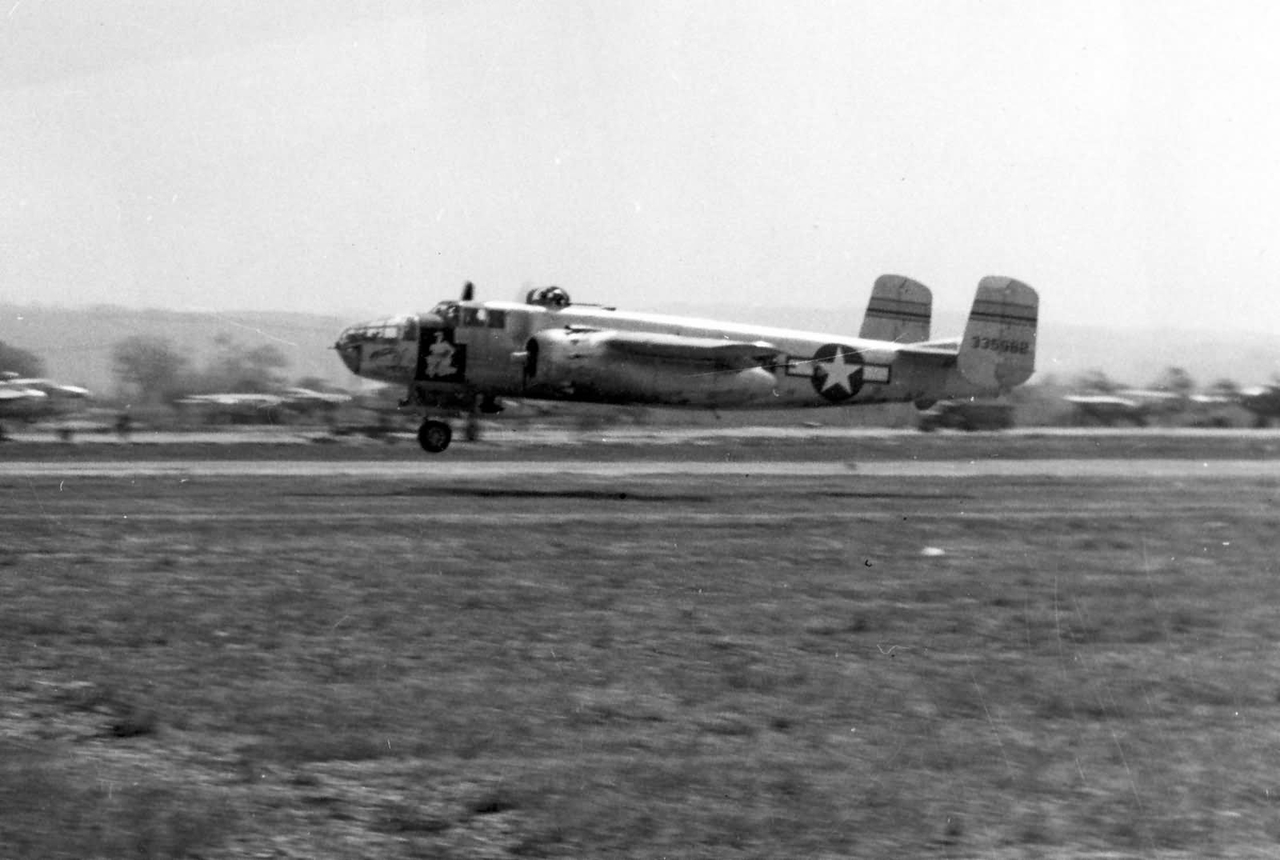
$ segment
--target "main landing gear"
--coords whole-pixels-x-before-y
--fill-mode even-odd
[[[452,438],[452,428],[446,421],[435,419],[428,419],[420,426],[417,435],[420,446],[428,453],[442,453],[449,445]]]
[[[418,392],[411,391],[409,397],[400,405],[405,406],[415,402],[428,408],[446,410],[465,409],[465,423],[463,431],[467,442],[479,441],[481,437],[480,416],[497,414],[504,409],[493,395],[470,395],[461,403],[456,400],[450,402],[428,401]],[[452,442],[453,431],[449,422],[439,418],[426,418],[419,427],[417,435],[420,446],[428,453],[442,453]]]

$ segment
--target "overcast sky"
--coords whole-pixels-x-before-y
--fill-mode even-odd
[[[1280,5],[1272,2],[634,2],[397,2],[0,0],[0,301],[195,309],[297,309],[356,314],[424,309],[474,279],[485,297],[514,298],[524,284],[560,283],[579,300],[652,308],[664,303],[861,306],[878,273],[909,273],[932,287],[939,308],[964,308],[983,274],[1016,275],[1040,289],[1044,319],[1264,331],[1280,320],[1280,50]]]

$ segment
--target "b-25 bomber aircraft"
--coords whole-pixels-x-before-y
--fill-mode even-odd
[[[501,410],[500,398],[533,399],[716,409],[827,407],[910,401],[925,409],[940,399],[999,395],[1026,381],[1034,371],[1038,309],[1037,292],[1017,279],[991,276],[981,279],[963,336],[931,341],[932,293],[925,285],[904,276],[884,275],[876,280],[859,335],[851,337],[655,314],[623,312],[612,307],[573,303],[564,289],[552,286],[530,290],[524,302],[478,301],[469,282],[459,300],[441,301],[428,313],[395,316],[344,328],[333,348],[355,375],[406,387],[405,405],[419,405],[428,413],[417,434],[422,448],[431,454],[446,450],[453,436],[449,423],[431,413],[494,413]]]

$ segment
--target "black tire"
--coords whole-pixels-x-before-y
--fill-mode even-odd
[[[450,445],[452,434],[452,430],[449,424],[443,421],[435,420],[427,420],[420,427],[418,431],[418,441],[423,450],[429,453],[441,453]]]

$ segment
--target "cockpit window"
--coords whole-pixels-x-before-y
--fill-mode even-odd
[[[501,329],[505,328],[506,318],[506,312],[485,307],[462,307],[461,312],[461,326],[466,327],[472,327]],[[457,313],[456,307],[453,313]]]
[[[344,339],[365,342],[373,340],[391,341],[416,339],[416,321],[409,317],[379,320],[353,326],[343,332]]]
[[[438,303],[432,310],[431,313],[441,318],[449,326],[456,327],[459,322],[459,308],[457,302],[451,301],[446,301]]]

